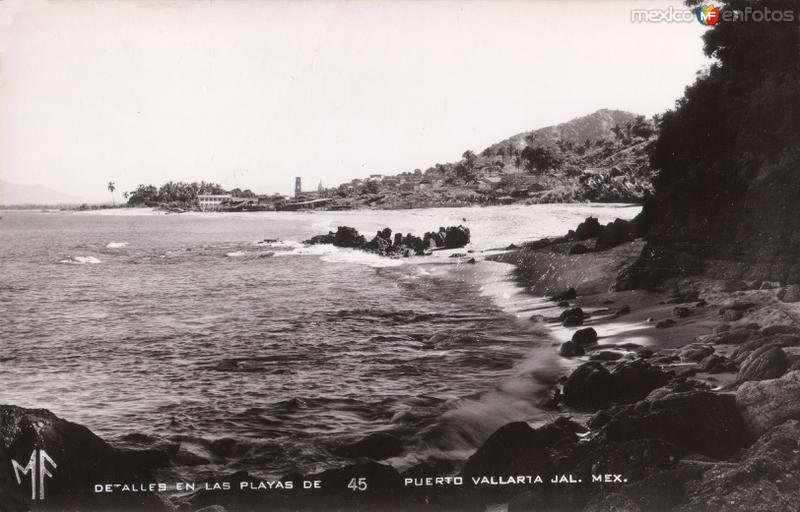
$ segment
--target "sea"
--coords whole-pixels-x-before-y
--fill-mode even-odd
[[[0,210],[0,403],[48,409],[62,418],[84,425],[113,445],[136,448],[180,445],[181,462],[169,470],[179,477],[196,479],[241,470],[269,479],[295,472],[306,474],[354,462],[344,456],[341,447],[373,433],[391,434],[403,447],[386,461],[401,470],[420,464],[463,462],[495,429],[511,421],[544,422],[550,414],[538,407],[549,384],[564,370],[546,323],[530,321],[530,310],[546,299],[530,296],[515,282],[512,266],[483,259],[513,244],[563,234],[590,215],[603,222],[636,216],[640,207],[620,204],[578,204],[398,210],[166,214],[146,209],[120,209],[89,212]],[[443,226],[465,225],[471,230],[471,245],[422,257],[394,259],[328,245],[306,246],[301,241],[344,225],[354,227],[371,238],[379,228],[420,235]]]

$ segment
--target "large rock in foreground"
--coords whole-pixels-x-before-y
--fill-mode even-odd
[[[722,463],[715,465],[704,474],[702,479],[688,483],[688,503],[678,510],[685,512],[698,512],[712,510],[731,512],[753,512],[796,511],[800,509],[800,451],[797,444],[800,439],[800,425],[798,421],[791,420],[769,430],[757,440],[755,444],[748,448],[736,464]]]
[[[22,484],[18,486],[12,471],[11,459],[26,467],[34,449],[43,450],[52,461],[46,465],[52,476],[44,479],[45,501],[40,502],[49,509],[84,510],[166,510],[165,504],[152,492],[106,493],[94,493],[94,485],[108,483],[152,483],[152,471],[169,464],[167,453],[159,450],[129,451],[114,448],[83,426],[62,419],[45,409],[26,409],[14,406],[0,405],[0,468],[0,498],[7,495],[20,497],[26,505],[21,509],[15,508],[15,501],[0,503],[1,510],[28,510],[31,506],[31,482],[28,475],[23,476]],[[7,470],[10,477],[2,478]]]
[[[747,382],[741,385],[736,394],[736,401],[749,434],[753,437],[757,437],[769,429],[791,419],[800,420],[800,369],[786,373],[783,377],[776,379]]]
[[[614,442],[648,438],[665,440],[679,447],[686,453],[697,453],[717,458],[722,458],[728,456],[747,443],[748,437],[734,397],[705,391],[690,391],[681,393],[671,393],[654,400],[644,400],[612,417],[602,429],[600,434],[605,441]]]
[[[642,360],[620,363],[611,373],[601,364],[597,362],[584,363],[571,373],[563,387],[563,398],[565,403],[575,407],[587,409],[595,409],[613,402],[624,403],[631,403],[645,398],[651,391],[664,385],[668,382],[671,375],[666,373]]]

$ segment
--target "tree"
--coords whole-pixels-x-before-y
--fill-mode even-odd
[[[477,182],[477,175],[475,169],[475,163],[477,158],[474,152],[469,149],[462,154],[463,161],[457,164],[454,169],[455,175],[464,182],[467,183]]]
[[[746,213],[746,195],[760,172],[767,169],[774,185],[783,172],[785,181],[800,165],[800,90],[800,34],[795,23],[720,22],[713,25],[703,35],[705,55],[716,60],[686,90],[673,109],[664,113],[658,123],[659,133],[651,155],[651,164],[658,172],[653,200],[645,205],[645,217],[663,239],[672,233],[704,243],[714,234],[716,244],[723,237],[732,237],[740,231],[731,221]],[[798,3],[793,0],[726,0],[721,3],[721,11],[767,10],[792,14],[795,19],[799,18]],[[788,192],[787,187],[772,186],[769,193]],[[686,1],[691,8],[702,4],[699,0]],[[713,234],[708,226],[723,227]],[[765,212],[751,212],[763,216]]]
[[[109,181],[107,187],[107,188],[110,192],[112,197],[112,205],[115,205],[114,192],[116,188],[115,185],[113,181]]]
[[[455,176],[457,177],[465,183],[477,182],[477,176],[475,171],[473,167],[464,162],[461,162],[455,166]]]
[[[369,194],[376,194],[380,191],[380,187],[378,182],[376,181],[367,181],[364,186],[364,191]]]
[[[133,206],[138,206],[156,202],[158,201],[158,189],[152,185],[145,185],[141,184],[133,191],[128,193],[128,205]]]
[[[548,147],[544,147],[540,146],[536,147],[526,146],[521,155],[521,161],[528,172],[532,172],[537,171],[541,173],[560,167],[563,162],[561,156],[552,149]]]

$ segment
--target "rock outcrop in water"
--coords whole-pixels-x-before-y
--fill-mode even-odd
[[[34,450],[43,450],[51,460],[46,468],[53,475],[44,479],[45,501],[40,502],[49,510],[132,510],[155,511],[169,509],[154,492],[132,492],[94,493],[94,486],[100,484],[153,482],[153,471],[170,464],[167,452],[160,450],[146,450],[134,451],[115,448],[98,437],[85,427],[62,419],[45,409],[27,409],[10,405],[0,405],[0,492],[0,509],[11,512],[30,510],[37,502],[32,503],[30,474],[23,476],[21,484],[17,484],[12,468],[12,459],[23,467],[27,465]]]
[[[399,256],[424,255],[435,249],[453,249],[466,246],[470,241],[470,229],[460,225],[458,226],[440,227],[438,231],[425,233],[423,237],[419,237],[412,234],[393,233],[391,229],[386,228],[377,232],[376,236],[369,241],[354,228],[346,226],[339,226],[336,232],[332,231],[324,235],[319,235],[305,241],[306,244],[331,244],[338,247],[359,249],[385,256]]]

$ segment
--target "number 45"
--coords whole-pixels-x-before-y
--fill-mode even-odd
[[[346,487],[354,491],[365,491],[367,488],[367,478],[352,478]]]

